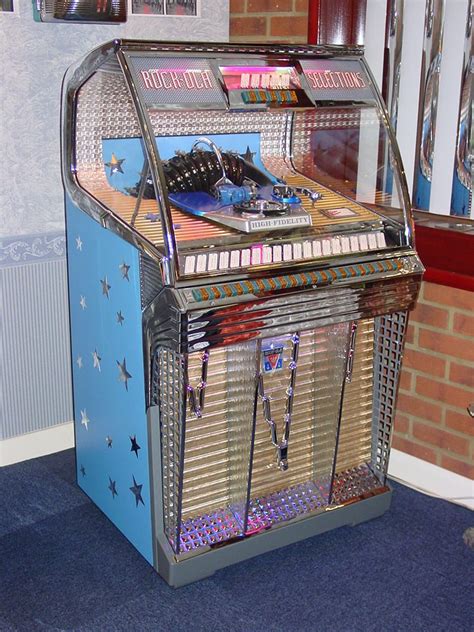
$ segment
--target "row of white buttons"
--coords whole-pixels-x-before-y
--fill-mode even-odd
[[[338,236],[272,246],[259,244],[245,249],[219,252],[212,252],[208,254],[188,255],[185,259],[185,274],[199,273],[209,271],[232,269],[256,265],[293,261],[316,258],[323,256],[337,255],[370,250],[385,248],[386,244],[384,233],[380,231],[377,232],[346,236]]]

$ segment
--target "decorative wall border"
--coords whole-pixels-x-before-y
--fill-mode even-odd
[[[48,261],[63,259],[66,255],[66,238],[64,232],[57,232],[55,233],[47,233],[7,237],[0,240],[0,267],[6,267]]]

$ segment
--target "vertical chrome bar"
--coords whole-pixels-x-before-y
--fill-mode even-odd
[[[439,80],[442,56],[445,4],[445,0],[427,0],[426,5],[424,41],[423,47],[421,73],[417,139],[416,147],[413,198],[413,203],[415,207],[428,211],[430,206],[431,182],[435,141],[439,86]]]
[[[180,427],[179,466],[178,489],[177,496],[176,534],[176,554],[180,554],[180,544],[182,513],[183,488],[186,434],[187,402],[187,391],[186,386],[188,382],[188,356],[186,355],[180,358],[184,365],[183,368],[183,382],[181,390],[182,392],[182,413],[180,421],[179,419]]]
[[[473,60],[474,50],[473,23],[474,15],[474,0],[469,0],[466,22],[463,63],[460,96],[457,133],[454,171],[450,213],[457,216],[474,217],[474,212],[472,206],[472,164],[474,148],[474,141],[472,127],[472,94],[473,84],[472,75],[474,68]]]
[[[349,372],[350,363],[353,362],[352,356],[355,348],[358,323],[355,321],[351,321],[349,328],[347,341],[345,363],[344,376],[342,380],[340,398],[338,410],[338,417],[333,460],[328,499],[328,505],[331,505],[332,501],[337,458],[340,432],[344,402],[345,385],[346,385]]]
[[[262,341],[260,337],[256,343],[255,354],[255,382],[253,408],[253,412],[251,432],[251,438],[249,456],[249,463],[247,485],[243,526],[243,533],[246,534],[248,530],[248,526],[252,478],[255,440],[258,404],[260,399],[261,382],[260,367],[262,348]]]
[[[396,133],[398,116],[398,107],[400,83],[401,59],[402,51],[403,29],[404,0],[389,0],[385,47],[384,74],[382,88],[382,95],[387,106],[393,131]]]
[[[140,177],[140,185],[135,206],[130,222],[130,226],[134,226],[139,210],[142,201],[147,179],[149,174],[149,162],[147,157],[145,155],[145,158],[141,172]]]

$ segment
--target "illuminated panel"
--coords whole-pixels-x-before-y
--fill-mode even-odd
[[[146,56],[129,55],[128,59],[136,85],[138,86],[145,104],[151,108],[157,108],[171,106],[176,109],[189,109],[190,106],[222,109],[226,107],[225,97],[214,75],[209,62],[204,59],[174,58],[158,58]]]
[[[332,100],[341,101],[354,100],[361,101],[374,100],[374,95],[372,91],[370,80],[360,62],[356,60],[335,60],[314,59],[310,60],[299,60],[310,90],[315,100]]]
[[[231,106],[252,105],[264,105],[290,107],[295,106],[310,105],[310,102],[303,88],[300,77],[294,67],[290,66],[237,65],[235,66],[223,66],[219,68],[223,78],[224,84],[228,92]]]

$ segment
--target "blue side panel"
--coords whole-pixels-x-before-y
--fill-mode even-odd
[[[72,204],[71,200],[66,200],[69,286],[71,324],[77,469],[77,480],[81,487],[149,562],[153,564],[152,551],[152,528],[144,374],[138,250],[103,227]]]

